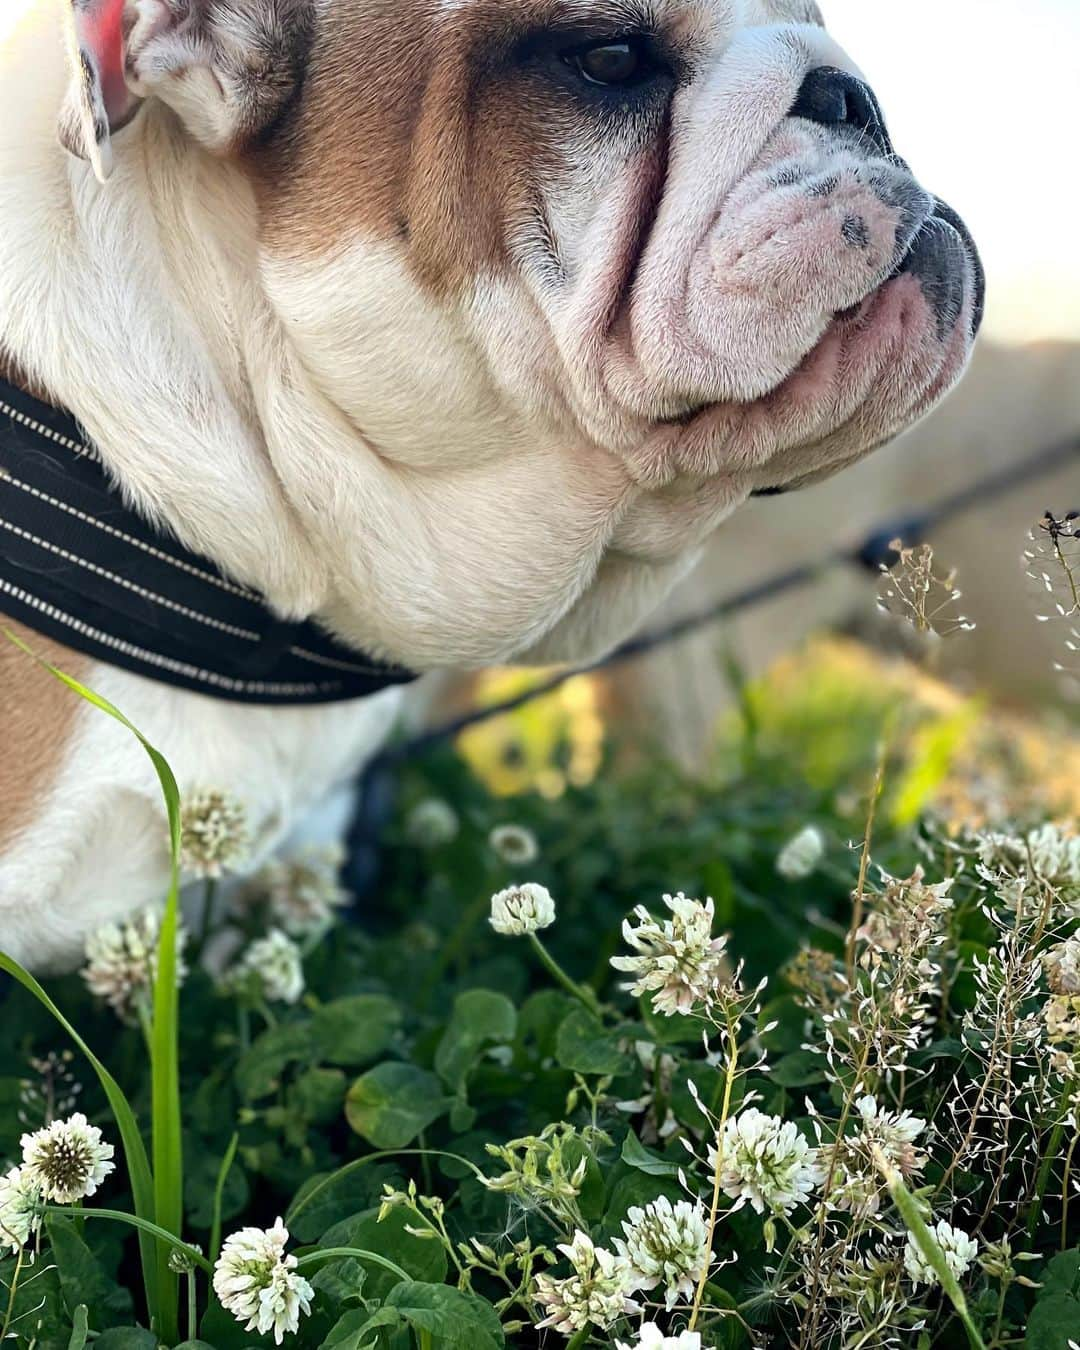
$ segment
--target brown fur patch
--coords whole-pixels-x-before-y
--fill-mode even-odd
[[[75,678],[83,679],[92,662],[54,642],[28,630],[0,615],[0,776],[0,852],[23,830],[32,824],[48,791],[56,780],[75,731],[76,723],[84,704],[74,694],[4,636],[4,628],[14,633],[36,654]]]
[[[429,0],[377,0],[374,4],[339,6],[316,35],[304,91],[291,122],[259,156],[254,168],[265,246],[286,256],[318,257],[358,237],[398,239],[419,280],[438,292],[450,292],[481,274],[502,270],[509,229],[534,215],[539,183],[551,178],[582,119],[535,87],[512,59],[515,44],[566,11],[557,0],[482,0],[436,19]]]

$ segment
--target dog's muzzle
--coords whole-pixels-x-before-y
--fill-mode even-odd
[[[972,335],[978,332],[984,315],[986,287],[985,272],[971,233],[957,213],[940,199],[934,198],[933,211],[920,228],[894,275],[910,274],[918,278],[937,317],[942,335],[953,327],[961,316],[969,266],[973,274],[975,290],[972,307]],[[847,130],[869,151],[908,173],[908,164],[895,152],[879,101],[869,86],[850,73],[827,66],[809,72],[790,114],[840,131]]]

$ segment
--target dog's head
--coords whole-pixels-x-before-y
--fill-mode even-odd
[[[802,485],[851,463],[911,424],[949,389],[964,368],[981,315],[983,284],[977,254],[959,218],[919,184],[893,148],[874,95],[848,57],[826,34],[814,0],[125,0],[72,0],[80,76],[62,127],[66,144],[108,169],[110,136],[148,101],[169,106],[192,142],[243,167],[257,203],[260,278],[306,375],[386,461],[423,482],[430,502],[458,463],[502,499],[508,529],[558,519],[566,474],[533,475],[528,493],[506,487],[505,466],[541,443],[564,464],[602,464],[614,506],[605,546],[675,551],[655,513],[635,526],[630,497],[679,506],[709,497],[709,525],[747,497]]]

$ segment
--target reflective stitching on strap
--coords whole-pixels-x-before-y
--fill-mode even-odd
[[[98,456],[92,448],[54,431],[43,424],[23,414],[0,398],[0,412],[19,424],[41,436],[72,451],[79,458],[89,458],[98,462]]]
[[[323,695],[337,687],[335,682],[304,684],[284,684],[236,681],[153,653],[131,644],[115,639],[53,606],[10,584],[0,577],[0,591],[75,632],[125,656],[194,681],[235,694],[300,698]]]
[[[4,481],[53,507],[66,513],[93,527],[138,549],[153,557],[203,581],[238,597],[259,604],[261,599],[255,593],[212,573],[193,566],[102,521],[18,479],[8,471],[0,467],[0,481]]]
[[[0,527],[53,555],[60,557],[100,577],[149,601],[160,605],[193,621],[247,641],[261,642],[261,635],[206,616],[126,579],[41,538],[0,517]]]

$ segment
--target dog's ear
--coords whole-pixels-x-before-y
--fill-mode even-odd
[[[108,133],[129,121],[142,101],[155,98],[172,108],[190,135],[215,154],[239,151],[265,135],[282,117],[299,93],[310,47],[315,0],[69,0],[73,21],[71,36],[77,76],[60,134],[68,148],[90,159],[101,178],[108,172],[111,161]]]
[[[90,161],[98,178],[104,182],[112,168],[111,132],[125,124],[134,114],[140,101],[128,88],[124,73],[125,49],[124,32],[126,0],[64,0],[65,30],[71,67],[71,86],[58,124],[61,143],[73,154]]]

